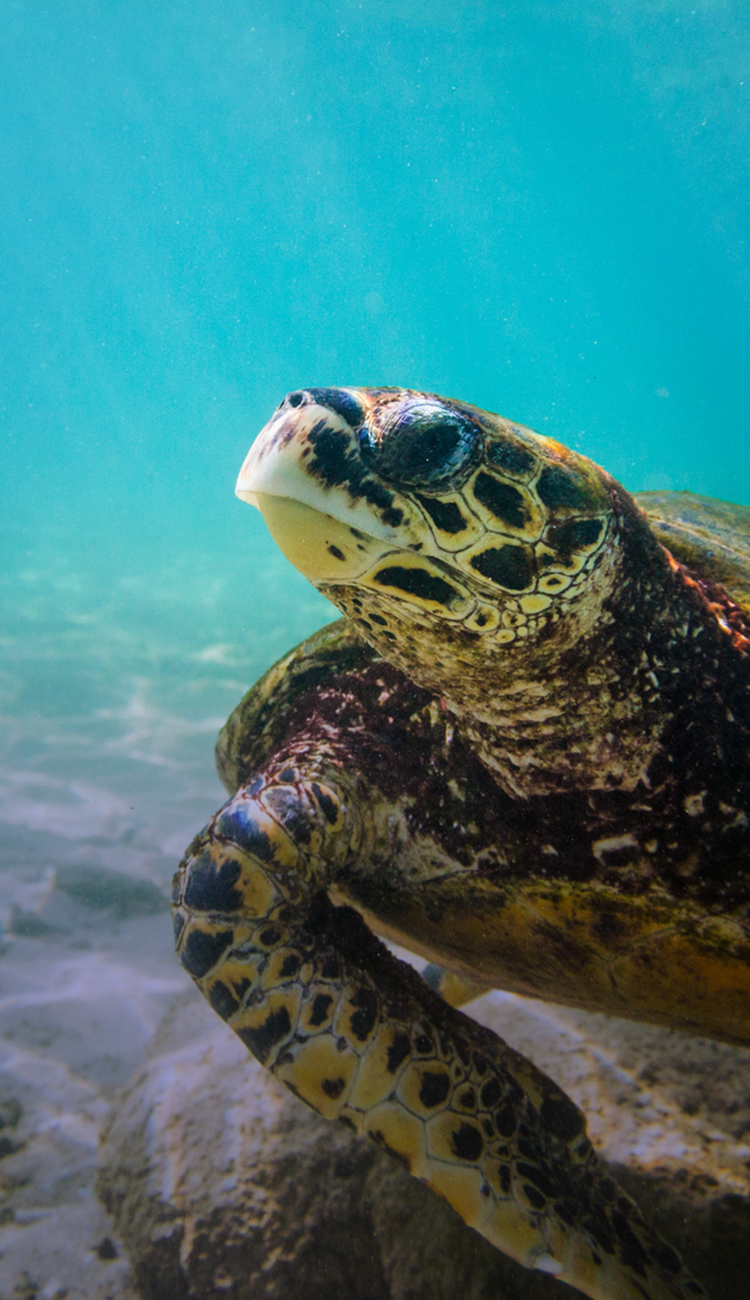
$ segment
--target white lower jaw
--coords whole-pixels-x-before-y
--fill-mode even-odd
[[[401,580],[411,571],[440,582],[444,576],[426,558],[395,548],[305,504],[292,499],[255,492],[253,502],[261,512],[274,540],[287,559],[314,585],[329,589],[338,585],[356,584],[363,592],[369,589],[384,598],[394,598],[402,604],[437,614],[450,622],[467,621],[476,602],[457,582],[452,582],[455,598],[448,607],[426,594],[421,598],[399,584],[395,589],[387,581],[378,580],[387,573],[390,565]],[[495,612],[487,611],[481,626],[485,626]]]
[[[237,494],[259,509],[276,544],[293,566],[313,583],[349,582],[361,577],[393,549],[387,543],[359,532],[355,535],[350,526],[310,505],[291,498],[260,492],[238,492]]]

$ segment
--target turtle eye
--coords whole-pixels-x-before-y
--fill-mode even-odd
[[[479,431],[468,419],[436,403],[411,403],[400,408],[397,414],[383,426],[379,437],[366,428],[360,433],[360,447],[363,458],[370,468],[394,485],[438,490],[460,479],[466,469],[474,464],[478,456],[481,444]]]

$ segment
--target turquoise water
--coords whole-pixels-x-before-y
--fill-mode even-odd
[[[302,4],[302,0],[68,0],[60,6],[7,0],[0,49],[2,238],[0,330],[3,584],[0,915],[6,935],[0,966],[0,1042],[13,1087],[31,1114],[16,1056],[57,1064],[104,1094],[139,1061],[148,1033],[130,1035],[106,1057],[70,1053],[59,1034],[16,1016],[19,988],[42,1001],[74,954],[119,948],[122,999],[152,963],[156,1004],[179,982],[157,907],[147,953],[119,935],[120,907],[65,909],[60,871],[84,866],[165,888],[181,848],[222,797],[210,760],[215,730],[239,696],[270,662],[333,612],[277,554],[259,516],[233,498],[235,475],[252,438],[285,392],[304,385],[397,384],[458,396],[547,432],[599,461],[632,489],[676,487],[750,503],[748,395],[750,312],[750,13],[744,0],[570,0],[558,3],[420,0]],[[58,1190],[40,1190],[31,1173],[10,1195],[11,1212],[68,1203],[65,1147]]]
[[[329,616],[329,608],[277,554],[259,515],[233,498],[235,475],[250,442],[284,392],[303,385],[400,384],[458,396],[552,434],[602,463],[632,489],[673,486],[749,503],[748,340],[750,336],[750,13],[741,0],[567,0],[566,4],[413,0],[303,4],[300,0],[164,1],[73,0],[64,6],[12,2],[4,7],[0,63],[3,217],[1,344],[3,472],[2,533],[8,603],[2,683],[14,764],[32,748],[37,770],[70,776],[89,760],[39,739],[50,718],[71,717],[93,763],[101,711],[122,712],[136,693],[163,719],[156,747],[211,782],[211,731],[238,695],[279,653]],[[145,762],[124,752],[107,777],[128,795]]]

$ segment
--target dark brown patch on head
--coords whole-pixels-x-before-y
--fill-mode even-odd
[[[331,428],[323,418],[314,425],[308,436],[308,442],[314,451],[306,470],[326,488],[345,486],[354,501],[363,498],[376,509],[385,523],[396,528],[403,522],[403,511],[393,506],[394,494],[386,489],[373,475],[367,473],[351,436],[342,430]]]
[[[553,511],[560,508],[585,509],[591,505],[589,493],[573,472],[562,464],[546,465],[542,470],[536,485],[538,495],[543,504]]]
[[[415,492],[415,498],[428,514],[438,529],[446,534],[455,535],[465,530],[467,526],[467,522],[458,506],[455,502],[426,497]]]
[[[516,443],[504,438],[501,442],[490,441],[487,446],[486,459],[489,464],[518,477],[528,477],[537,463],[535,456],[529,451]]]
[[[528,521],[529,516],[526,504],[520,491],[512,485],[505,483],[481,471],[477,476],[473,486],[474,495],[478,502],[487,508],[494,517],[512,527],[523,528]]]
[[[422,568],[410,568],[392,565],[378,571],[373,577],[374,581],[382,586],[391,588],[422,599],[429,600],[449,608],[461,594],[450,583]]]
[[[510,544],[506,544],[499,547],[491,546],[471,558],[471,566],[484,577],[510,591],[520,591],[526,589],[531,583],[533,575],[531,561],[524,548]]]
[[[326,388],[312,388],[305,390],[307,398],[320,405],[325,407],[341,416],[351,428],[356,429],[365,421],[365,411],[358,399],[354,394],[344,389]]]
[[[602,519],[591,519],[577,520],[573,519],[560,524],[553,524],[549,526],[545,535],[545,540],[550,547],[555,550],[560,558],[559,561],[548,558],[546,563],[554,563],[558,562],[569,563],[572,556],[593,546],[599,540],[604,524]]]

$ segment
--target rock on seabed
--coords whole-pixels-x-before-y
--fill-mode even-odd
[[[406,1174],[393,1160],[340,1125],[324,1122],[274,1082],[192,989],[185,992],[166,1016],[148,1061],[123,1092],[101,1147],[100,1195],[128,1249],[142,1300],[456,1300],[559,1300],[573,1293],[550,1277],[519,1268],[466,1227],[448,1205]],[[473,1004],[472,1013],[551,1073],[587,1111],[590,1134],[618,1177],[659,1230],[678,1247],[717,1300],[747,1300],[750,1253],[750,1053],[669,1032],[554,1007],[505,994],[491,994]]]

